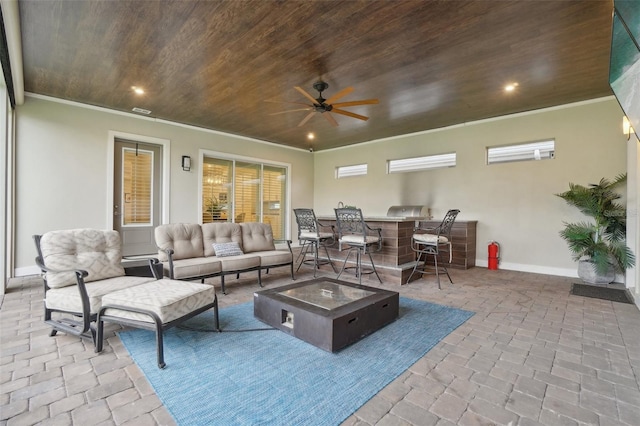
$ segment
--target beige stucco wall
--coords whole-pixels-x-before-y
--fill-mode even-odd
[[[237,137],[125,115],[34,97],[27,97],[25,104],[17,108],[17,171],[16,276],[34,272],[35,248],[31,236],[51,230],[83,227],[110,228],[107,189],[111,186],[108,181],[109,153],[108,136],[111,131],[170,140],[170,194],[169,217],[171,222],[198,222],[198,209],[199,150],[203,149],[291,164],[291,207],[308,206],[313,204],[313,154],[303,150],[293,149]],[[193,166],[190,172],[183,171],[180,166],[183,154],[192,157]]]
[[[614,99],[610,98],[397,138],[371,142],[354,147],[310,153],[231,136],[27,96],[27,101],[17,109],[17,183],[16,274],[33,273],[34,248],[31,235],[54,229],[81,227],[108,228],[108,132],[113,131],[171,140],[170,221],[197,221],[199,150],[206,149],[291,164],[291,208],[313,206],[318,215],[333,215],[333,209],[339,201],[361,207],[367,215],[385,215],[389,206],[399,204],[418,204],[430,206],[435,217],[440,218],[448,208],[461,208],[460,220],[478,220],[477,265],[486,265],[486,245],[489,240],[497,240],[502,246],[501,268],[574,276],[575,266],[564,242],[557,236],[563,221],[582,220],[582,216],[553,194],[566,190],[568,182],[587,183],[626,172],[627,141],[621,132],[622,112]],[[485,165],[485,150],[487,146],[547,139],[556,138],[556,158],[552,160],[492,165]],[[448,152],[457,152],[458,164],[456,168],[386,175],[386,160]],[[368,162],[369,175],[337,181],[334,176],[335,166]],[[189,155],[195,161],[191,172],[181,171],[180,164],[181,155]],[[295,236],[295,224],[293,219],[289,232]]]
[[[626,171],[627,142],[621,128],[623,113],[613,97],[578,104],[465,125],[392,139],[372,142],[354,147],[317,152],[314,156],[314,206],[318,215],[331,215],[339,201],[362,208],[366,216],[384,215],[390,205],[429,205],[435,218],[441,218],[448,208],[460,208],[459,220],[477,220],[477,264],[487,266],[487,244],[491,239],[501,243],[501,268],[571,276],[576,276],[576,268],[565,243],[558,235],[564,221],[583,220],[581,214],[553,194],[567,190],[569,182],[584,184],[597,181],[602,177],[611,178]],[[541,140],[555,137],[556,144],[555,159],[549,160],[486,165],[486,147],[490,146]],[[398,174],[386,174],[386,160],[452,152],[457,152],[457,166],[453,168]],[[367,163],[369,170],[366,176],[335,180],[335,166]]]

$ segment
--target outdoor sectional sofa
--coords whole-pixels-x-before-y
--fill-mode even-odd
[[[279,240],[274,240],[270,224],[251,222],[239,223],[216,222],[204,224],[177,223],[158,226],[155,230],[155,242],[159,249],[158,256],[163,265],[164,275],[177,280],[202,280],[219,276],[221,280],[222,292],[226,295],[225,282],[225,275],[238,274],[256,270],[258,274],[258,283],[262,288],[261,271],[280,266],[290,266],[292,280],[295,279],[293,268],[293,256],[290,240],[281,240],[287,244],[288,250],[276,250],[275,243]]]

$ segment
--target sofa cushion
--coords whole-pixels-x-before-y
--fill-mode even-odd
[[[213,303],[216,294],[213,286],[204,284],[166,279],[162,279],[139,286],[108,294],[103,299],[103,305],[119,305],[141,310],[154,312],[160,319],[163,324],[167,323],[182,317],[204,306]],[[105,310],[105,315],[109,315],[152,323],[153,319],[147,315],[113,308]]]
[[[153,278],[149,277],[121,276],[120,277],[110,278],[86,283],[85,287],[89,298],[90,306],[90,313],[96,314],[102,306],[102,299],[104,295],[127,288],[136,286],[156,280]],[[46,293],[45,302],[46,307],[50,309],[74,312],[82,312],[82,305],[80,293],[77,286],[68,286],[66,287],[49,289]]]
[[[261,261],[260,265],[263,268],[275,265],[281,265],[291,263],[293,259],[292,258],[293,256],[291,252],[282,250],[278,250],[274,251],[269,251],[253,252],[252,254],[260,257]]]
[[[261,258],[252,253],[253,254],[245,254],[237,256],[232,256],[219,258],[221,263],[223,272],[234,272],[251,269],[258,269],[261,265]]]
[[[177,280],[182,279],[203,276],[208,276],[216,274],[222,271],[221,263],[219,259],[214,257],[197,257],[193,258],[176,260],[173,263],[173,278]],[[169,262],[163,262],[163,268],[166,275],[170,277]]]
[[[161,225],[155,228],[155,238],[156,244],[160,249],[158,253],[160,261],[165,261],[169,259],[163,250],[170,249],[174,249],[173,259],[176,260],[200,257],[204,256],[203,241],[203,236],[200,224],[193,224],[177,223],[175,224],[169,224]]]
[[[240,224],[242,231],[242,235],[243,249],[244,253],[249,253],[253,252],[275,250],[275,247],[271,225],[267,224],[254,222],[246,222]]]
[[[88,275],[83,281],[88,282],[126,275],[121,264],[121,242],[119,232],[111,230],[77,229],[46,232],[41,238],[40,245],[45,266],[52,269],[63,271],[77,270],[79,269],[87,271]],[[54,273],[50,272],[46,274],[47,283],[50,288],[58,288],[77,284],[76,274],[72,272],[62,273]]]
[[[240,248],[238,243],[234,241],[230,242],[220,243],[212,243],[213,248],[217,257],[221,257],[236,256],[244,254]]]
[[[239,224],[226,222],[220,223],[215,223],[202,224],[202,230],[204,242],[204,256],[215,256],[216,254],[212,244],[216,243],[237,242],[241,250],[243,250],[242,239],[242,231]]]

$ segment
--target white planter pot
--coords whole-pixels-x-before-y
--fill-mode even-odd
[[[591,261],[587,260],[580,260],[578,264],[578,275],[583,281],[587,283],[601,285],[605,285],[611,283],[615,278],[615,271],[612,265],[605,275],[601,275],[596,272],[594,265]]]

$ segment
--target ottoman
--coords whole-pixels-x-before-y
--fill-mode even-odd
[[[102,352],[103,345],[104,322],[111,322],[143,329],[155,330],[157,346],[157,360],[159,368],[165,368],[163,348],[163,331],[179,324],[184,321],[209,309],[214,307],[214,315],[215,329],[220,331],[219,326],[217,295],[213,286],[204,284],[167,279],[162,279],[106,294],[102,299],[102,306],[98,313],[97,322],[98,326],[96,342],[96,352]]]

